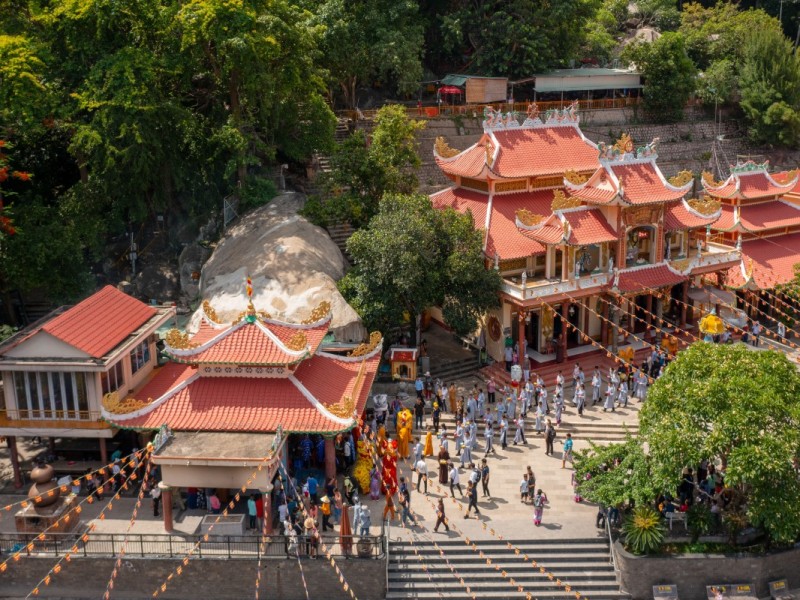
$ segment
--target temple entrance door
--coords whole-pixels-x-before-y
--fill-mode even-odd
[[[528,323],[526,327],[527,333],[528,347],[540,353],[540,346],[539,321],[540,323],[539,313],[531,311],[527,314],[530,318],[530,323]]]
[[[648,294],[641,294],[635,297],[635,318],[631,328],[633,333],[638,333],[646,330],[646,324],[647,314],[645,311],[647,302]]]
[[[570,347],[580,345],[581,341],[581,332],[574,328],[581,328],[581,308],[580,304],[573,304],[575,303],[569,305],[568,310],[568,320],[570,324],[574,326],[574,327],[569,328],[568,337],[568,346]]]

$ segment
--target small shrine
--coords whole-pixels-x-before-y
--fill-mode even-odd
[[[35,467],[30,474],[30,479],[34,482],[27,495],[28,502],[22,504],[22,508],[15,515],[15,526],[18,533],[34,535],[39,535],[53,527],[53,533],[61,534],[73,532],[80,523],[80,518],[61,519],[78,505],[78,497],[67,488],[60,487],[55,480],[55,472],[52,466],[45,464]]]
[[[417,376],[417,363],[419,350],[417,348],[397,347],[392,347],[389,352],[389,358],[391,366],[391,371],[392,379],[398,381],[414,381]]]
[[[284,322],[252,306],[252,285],[247,280],[248,307],[231,323],[222,322],[208,301],[202,304],[202,321],[197,332],[192,335],[173,329],[166,334],[164,351],[171,359],[141,388],[128,395],[107,394],[103,400],[103,418],[118,427],[144,431],[169,431],[152,458],[162,468],[166,528],[171,528],[167,511],[172,487],[185,487],[231,489],[247,485],[265,493],[265,509],[269,510],[269,492],[280,465],[288,466],[290,460],[301,468],[320,467],[327,478],[336,474],[335,437],[357,427],[381,358],[382,336],[375,331],[367,341],[346,354],[326,351],[322,344],[332,318],[329,302],[321,302],[302,323]],[[318,447],[312,447],[311,437],[319,441]],[[256,475],[251,477],[254,467],[261,467]]]

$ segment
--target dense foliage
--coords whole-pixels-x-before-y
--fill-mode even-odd
[[[466,334],[476,331],[479,317],[488,309],[497,305],[500,279],[497,271],[485,268],[482,247],[482,232],[475,230],[471,214],[461,214],[450,209],[442,211],[433,208],[428,196],[388,194],[381,199],[379,210],[366,228],[356,231],[349,240],[347,247],[354,260],[354,266],[340,282],[340,289],[347,300],[359,313],[368,328],[388,332],[411,320],[412,324],[426,308],[441,306],[445,320],[457,333]]]
[[[800,405],[796,402],[800,391],[800,377],[795,366],[783,354],[772,351],[755,352],[744,344],[718,345],[699,342],[681,353],[652,387],[640,413],[640,443],[646,444],[647,453],[640,452],[633,441],[594,449],[575,461],[578,473],[591,472],[591,480],[581,483],[581,491],[588,499],[615,504],[630,498],[638,502],[653,501],[659,492],[675,494],[684,467],[694,467],[704,459],[719,461],[730,501],[722,513],[733,540],[737,530],[748,524],[759,527],[775,542],[793,542],[800,534],[800,506],[797,502],[800,486],[796,465],[800,451]],[[618,466],[602,470],[598,464],[613,465],[615,457],[621,461]]]

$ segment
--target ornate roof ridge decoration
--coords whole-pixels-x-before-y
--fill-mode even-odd
[[[219,325],[223,324],[219,318],[215,310],[208,300],[203,300],[202,304],[202,308],[205,316],[211,323]]]
[[[315,323],[321,320],[330,314],[331,310],[331,305],[329,301],[323,300],[313,309],[309,317],[301,321],[301,324],[307,325]]]
[[[456,156],[462,152],[460,151],[449,146],[449,145],[443,136],[438,136],[435,141],[434,147],[436,152],[440,157],[445,158],[451,158]]]
[[[351,396],[344,396],[337,404],[326,406],[326,410],[335,416],[344,419],[354,417],[356,403]]]
[[[308,341],[306,336],[303,331],[299,331],[290,338],[284,344],[288,349],[295,351],[299,351],[305,349],[308,345]]]
[[[668,183],[675,187],[680,188],[684,186],[693,180],[694,176],[692,171],[686,170],[682,170],[674,176],[668,179]]]
[[[582,185],[588,181],[588,177],[579,173],[572,169],[570,169],[564,172],[564,179],[568,182],[574,185]]]
[[[690,208],[704,217],[708,217],[718,213],[721,209],[721,203],[713,198],[707,197],[703,199],[693,198],[687,200],[687,204]]]
[[[105,394],[102,399],[102,406],[108,413],[115,414],[127,414],[141,409],[152,403],[153,399],[149,397],[147,401],[139,400],[130,397],[122,399],[119,396],[118,392],[114,392]]]
[[[781,174],[777,173],[770,176],[776,183],[783,185],[787,185],[793,180],[797,178],[800,174],[800,169],[796,168]]]
[[[260,310],[256,310],[251,301],[247,309],[239,313],[232,323],[233,326],[239,323],[243,320],[249,317],[252,319],[257,316],[259,318],[263,321],[272,319],[271,314],[265,311]]]
[[[578,207],[582,205],[582,203],[580,199],[574,196],[567,197],[562,190],[554,190],[554,197],[551,203],[551,210],[554,211]]]
[[[165,342],[168,347],[173,349],[184,350],[196,348],[201,345],[192,341],[191,340],[189,334],[185,332],[182,332],[174,328],[168,331],[165,336]]]
[[[375,331],[370,333],[369,341],[361,344],[351,351],[348,355],[350,357],[359,357],[367,355],[374,351],[378,345],[382,342],[382,336],[379,332]]]
[[[522,208],[517,210],[515,214],[518,223],[526,227],[538,227],[542,225],[544,220],[547,218],[545,215],[535,214],[524,208]]]
[[[519,121],[521,112],[511,111],[504,113],[500,109],[496,110],[489,105],[484,108],[483,128],[485,132],[492,131],[525,128],[550,127],[561,125],[574,125],[579,123],[578,108],[578,102],[576,101],[562,109],[550,109],[541,114],[535,103],[529,105],[527,110],[526,117],[521,125]]]
[[[597,144],[599,152],[598,156],[600,160],[611,162],[631,162],[635,161],[646,162],[652,161],[658,157],[657,150],[660,138],[656,137],[648,144],[636,148],[630,135],[626,133],[622,133],[620,137],[614,144],[610,146],[601,141]]]
[[[494,153],[495,149],[493,144],[487,140],[485,147],[485,161],[487,166],[491,168],[493,166],[494,158]]]
[[[691,269],[694,258],[686,258],[682,259],[670,261],[673,270],[677,271],[683,274],[685,274]]]
[[[615,143],[612,147],[615,151],[621,155],[627,154],[633,152],[634,148],[634,143],[632,138],[627,132],[623,132]]]
[[[704,183],[706,187],[713,188],[718,188],[725,184],[723,181],[717,181],[714,177],[713,173],[709,171],[703,171],[701,175],[702,182]]]
[[[739,162],[735,165],[730,165],[730,171],[732,175],[737,174],[747,174],[755,172],[763,171],[767,172],[769,167],[769,160],[766,160],[762,163],[757,163],[751,159],[744,162]]]

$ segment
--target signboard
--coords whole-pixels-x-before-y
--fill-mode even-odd
[[[787,580],[784,579],[768,583],[771,597],[776,600],[794,600],[794,595],[790,594],[789,591]]]
[[[752,584],[743,583],[741,584],[723,584],[706,586],[707,599],[711,600],[725,600],[729,598],[757,598]]]
[[[653,596],[654,600],[678,600],[678,594],[677,585],[672,584],[653,585]]]

